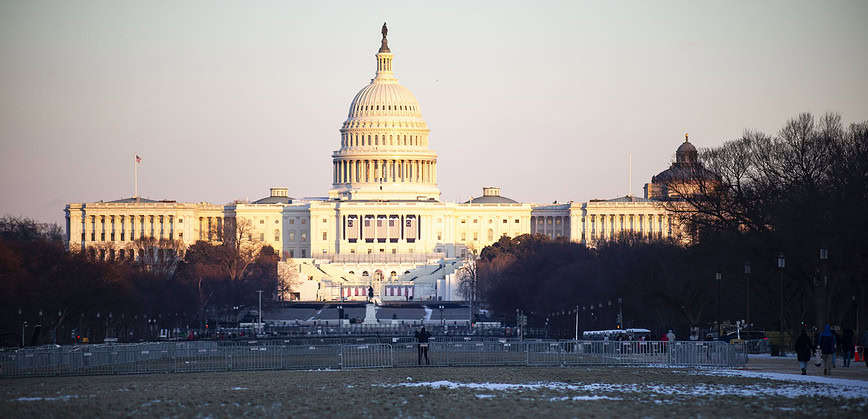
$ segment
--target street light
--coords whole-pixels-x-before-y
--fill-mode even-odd
[[[746,279],[745,292],[746,301],[745,306],[745,311],[746,313],[745,318],[745,322],[749,324],[750,322],[750,284],[751,266],[750,261],[745,261],[744,266],[744,274]]]
[[[828,322],[829,303],[828,290],[828,275],[826,267],[829,258],[828,249],[822,246],[819,250],[819,261],[820,273],[822,282],[815,285],[819,288],[824,292],[816,294],[822,294],[822,305],[817,308],[822,310],[821,314],[818,317],[818,326]]]
[[[717,282],[717,291],[718,296],[717,313],[718,337],[719,339],[722,335],[721,324],[720,310],[721,306],[721,287],[722,273],[716,271],[715,278]]]
[[[441,326],[445,325],[444,324],[444,306],[442,305],[438,305],[438,307],[440,311],[441,322]]]
[[[777,267],[779,271],[780,293],[779,310],[779,314],[780,332],[782,336],[784,329],[783,302],[783,272],[786,265],[786,261],[783,252],[779,252],[776,259],[777,263]]]
[[[257,329],[259,329],[261,334],[262,322],[262,294],[263,290],[259,290],[257,291],[259,299],[258,320]]]
[[[342,305],[338,305],[337,307],[339,316],[339,327],[342,327],[342,322],[344,313],[343,311],[343,307]]]

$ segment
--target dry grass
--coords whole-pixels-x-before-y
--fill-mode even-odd
[[[394,368],[375,370],[333,371],[277,371],[45,378],[0,380],[0,417],[178,416],[182,417],[273,416],[327,417],[341,415],[364,417],[494,417],[654,416],[659,417],[686,416],[842,416],[866,417],[866,394],[863,398],[847,399],[821,396],[793,397],[752,394],[757,388],[775,388],[792,384],[766,380],[700,375],[688,371],[657,368],[566,368],[493,367],[489,368]],[[406,383],[432,382],[442,380],[463,383],[531,383],[550,382],[580,384],[607,383],[630,387],[634,391],[586,390],[548,388],[499,390],[456,388],[408,387]],[[694,396],[688,393],[693,389],[721,386],[733,390],[745,390],[744,394]],[[619,400],[572,400],[577,396],[606,396]],[[641,390],[648,388],[680,389],[672,394]]]

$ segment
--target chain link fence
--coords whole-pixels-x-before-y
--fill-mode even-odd
[[[421,365],[440,366],[575,366],[586,365],[641,366],[650,364],[677,367],[738,367],[748,362],[745,345],[720,342],[593,341],[518,341],[503,339],[447,339],[429,342],[426,360],[418,344],[407,338],[392,338],[392,343],[366,342],[323,344],[302,343],[293,341],[270,340],[239,342],[202,341],[43,347],[0,351],[0,377],[71,376],[226,371],[340,369],[406,367]]]

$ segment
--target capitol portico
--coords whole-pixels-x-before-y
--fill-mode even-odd
[[[430,132],[415,96],[399,83],[393,72],[393,58],[384,24],[374,78],[353,97],[346,119],[340,127],[340,148],[332,154],[332,185],[327,198],[292,198],[286,188],[274,187],[265,198],[251,202],[238,201],[224,205],[149,200],[136,197],[107,202],[70,203],[65,207],[68,248],[86,250],[97,257],[139,259],[145,249],[136,249],[135,241],[150,237],[175,249],[157,257],[179,257],[175,253],[200,240],[219,242],[243,225],[246,231],[240,239],[274,247],[280,257],[279,274],[298,278],[292,293],[284,298],[307,300],[365,300],[368,286],[374,287],[377,300],[459,299],[457,272],[470,255],[504,236],[512,237],[530,233],[592,245],[629,233],[646,239],[662,239],[678,236],[678,219],[661,206],[666,185],[652,181],[646,187],[645,198],[626,196],[614,199],[545,204],[522,203],[503,196],[499,187],[484,187],[480,196],[463,203],[441,201],[437,180],[438,155],[431,147]],[[695,148],[686,141],[681,148],[694,150],[686,164],[695,164]]]

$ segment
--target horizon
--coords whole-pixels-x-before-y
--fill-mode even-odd
[[[398,3],[299,5],[276,2],[241,6],[222,2],[217,9],[198,2],[167,6],[94,2],[83,5],[33,2],[0,5],[0,53],[6,65],[0,67],[0,87],[6,93],[0,103],[1,216],[20,216],[63,225],[63,207],[70,202],[109,201],[133,196],[133,156],[140,155],[139,197],[219,204],[265,196],[269,187],[287,187],[292,197],[326,197],[330,184],[330,154],[341,146],[339,130],[353,96],[373,77],[381,25],[387,21],[398,82],[412,91],[431,130],[431,148],[438,153],[440,201],[461,202],[481,194],[482,186],[499,186],[503,195],[526,203],[579,202],[641,194],[643,184],[668,167],[686,132],[698,148],[715,147],[752,129],[775,135],[787,120],[803,112],[840,114],[845,124],[868,120],[868,100],[867,3],[842,1],[833,3],[781,2],[694,5],[688,2],[598,4],[581,2],[530,7],[519,3],[485,3],[436,8]],[[628,187],[627,152],[632,154],[632,178]]]

